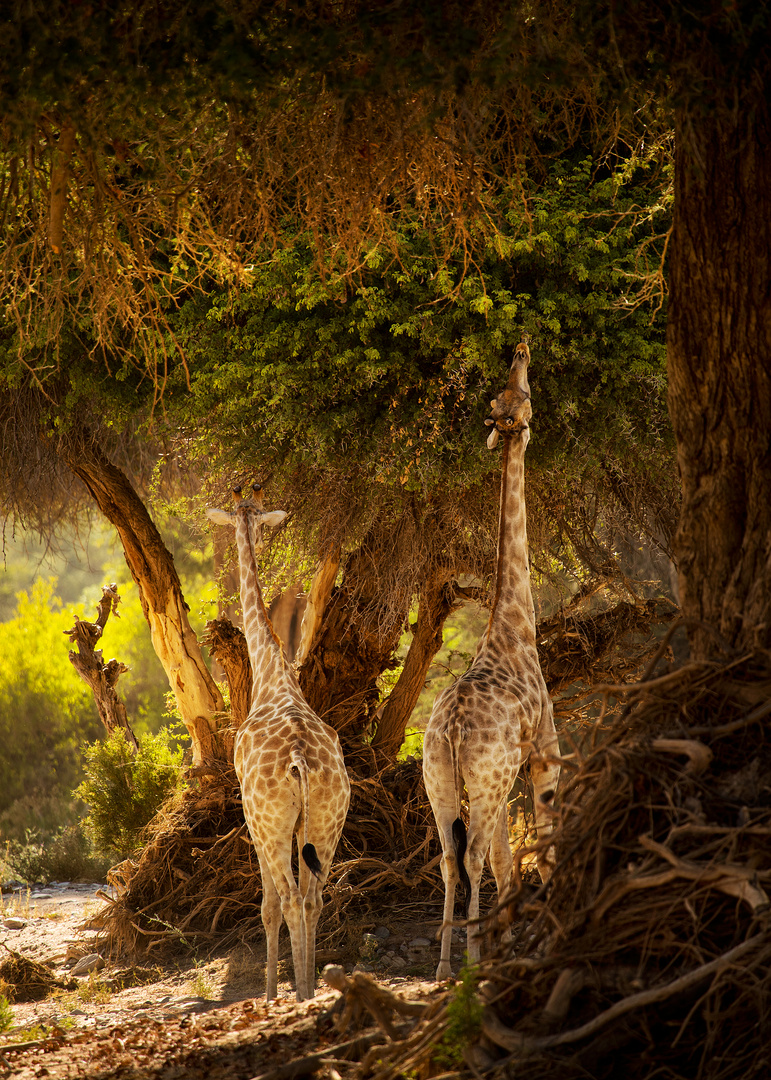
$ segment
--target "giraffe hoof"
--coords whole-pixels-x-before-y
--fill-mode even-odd
[[[440,961],[436,973],[436,981],[439,982],[445,981],[453,978],[453,973],[449,961]]]

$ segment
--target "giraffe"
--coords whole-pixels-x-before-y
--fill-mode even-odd
[[[234,525],[239,559],[241,604],[253,681],[250,712],[235,735],[234,762],[241,789],[244,814],[259,861],[263,890],[261,913],[267,944],[266,999],[277,998],[278,939],[282,916],[289,930],[298,1002],[315,996],[315,933],[322,906],[322,892],[345,821],[350,798],[350,786],[337,734],[309,708],[269,619],[258,580],[256,559],[262,549],[263,524],[274,525],[285,519],[285,511],[264,512],[260,485],[254,484],[252,498],[243,498],[240,487],[234,488],[234,511],[206,510],[213,523]],[[292,835],[297,841],[299,874],[296,882],[292,866]]]
[[[505,390],[492,403],[491,432],[486,444],[493,450],[503,435],[503,457],[495,588],[488,625],[479,642],[473,662],[466,673],[437,697],[425,732],[423,766],[425,786],[440,836],[445,897],[437,982],[451,977],[450,955],[455,889],[459,880],[464,886],[468,960],[478,962],[481,942],[472,921],[479,918],[479,887],[484,860],[488,853],[500,901],[509,886],[513,859],[508,838],[507,799],[523,761],[534,748],[530,763],[539,839],[551,832],[548,803],[554,794],[559,775],[558,746],[551,703],[538,660],[535,635],[535,613],[529,577],[524,490],[524,460],[532,412],[527,371],[530,355],[526,341],[517,346]],[[468,793],[469,823],[467,831],[460,814],[463,785]],[[538,868],[543,881],[550,874],[550,855],[538,855]]]

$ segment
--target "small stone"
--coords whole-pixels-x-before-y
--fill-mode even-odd
[[[27,926],[27,921],[21,918],[15,917],[9,917],[4,919],[3,925],[6,929],[13,930],[19,930]]]
[[[75,964],[71,971],[72,976],[84,975],[96,971],[101,971],[105,966],[105,961],[101,955],[97,953],[93,953],[84,957]]]
[[[391,967],[400,970],[407,967],[407,961],[402,957],[398,956],[394,956],[391,962]]]
[[[387,940],[391,935],[389,929],[384,926],[378,926],[374,931],[374,936],[383,941]]]
[[[427,948],[431,946],[430,940],[420,937],[412,939],[409,943],[409,947],[414,949]]]

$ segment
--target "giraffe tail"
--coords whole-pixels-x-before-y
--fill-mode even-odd
[[[299,783],[301,796],[303,819],[304,841],[300,854],[307,867],[315,877],[319,878],[323,868],[314,845],[308,841],[309,804],[310,800],[307,762],[300,751],[293,751],[292,758],[291,772],[297,777]]]
[[[457,725],[449,735],[449,741],[455,789],[455,797],[457,816],[452,825],[452,836],[460,882],[463,889],[464,918],[468,918],[468,912],[471,896],[471,883],[465,863],[465,855],[467,848],[467,831],[460,812],[463,783],[460,762],[460,743],[463,738],[463,732],[461,727]]]
[[[464,918],[468,918],[468,913],[471,896],[471,882],[465,864],[465,854],[467,847],[467,831],[462,819],[459,815],[452,824],[452,836],[455,849],[459,878],[463,889]]]
[[[322,871],[322,865],[318,857],[315,847],[312,843],[306,843],[303,847],[301,853],[303,860],[306,864],[311,872],[318,878]]]

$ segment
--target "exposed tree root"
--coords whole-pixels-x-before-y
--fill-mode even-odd
[[[529,1080],[582,1080],[623,1075],[629,1080],[657,1077],[736,1080],[771,1075],[771,740],[763,720],[771,707],[771,667],[768,656],[755,654],[724,665],[690,664],[678,671],[657,673],[652,664],[643,682],[605,690],[626,697],[626,704],[610,725],[598,725],[576,752],[574,770],[562,787],[558,826],[552,837],[559,861],[550,883],[536,890],[519,881],[507,904],[516,932],[481,965],[479,995],[484,1008],[474,1047],[464,1055],[491,1076],[515,1076],[526,1068]],[[442,1073],[429,1044],[420,1055],[396,1053],[387,1068],[371,1073],[383,1079],[414,1068],[421,1077]],[[451,1015],[445,1007],[437,1037],[451,1029]]]

